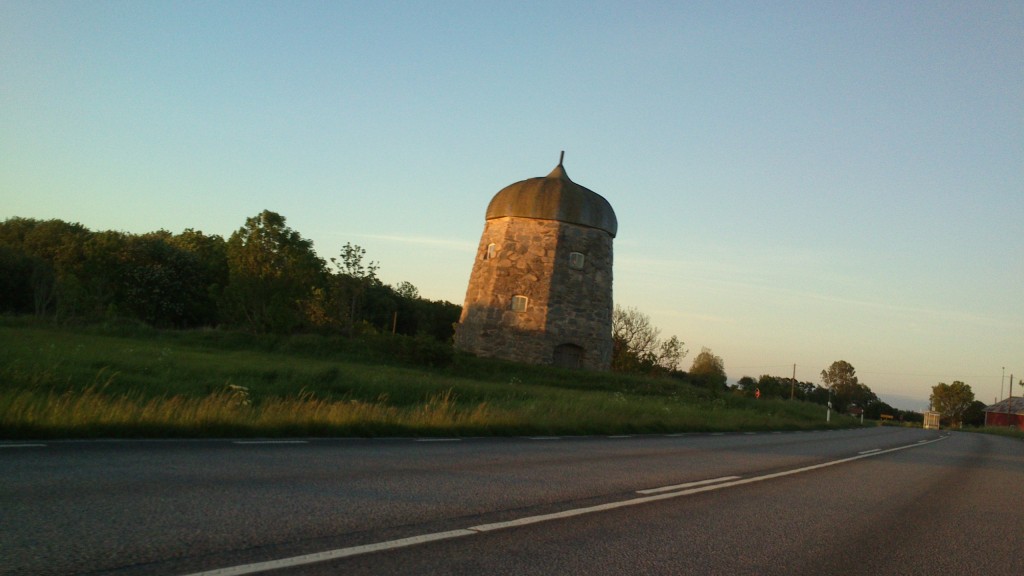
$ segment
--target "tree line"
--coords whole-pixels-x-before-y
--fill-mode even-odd
[[[739,379],[737,387],[747,393],[759,392],[762,398],[778,398],[802,400],[828,406],[841,413],[863,413],[865,418],[877,420],[883,415],[892,416],[894,420],[913,421],[920,421],[924,418],[920,413],[900,410],[883,401],[864,383],[860,381],[853,366],[845,360],[838,360],[820,372],[821,384],[802,381],[790,378],[767,375],[762,375],[757,379],[747,376]]]
[[[762,375],[758,379],[744,375],[733,386],[729,386],[723,359],[705,346],[694,359],[689,371],[680,370],[681,361],[688,353],[683,342],[674,335],[667,339],[661,339],[659,329],[654,326],[648,316],[636,309],[616,306],[613,313],[613,350],[612,369],[616,371],[673,377],[710,390],[715,393],[728,393],[766,399],[791,399],[832,406],[837,412],[848,413],[856,408],[863,411],[864,417],[877,420],[883,415],[892,416],[894,420],[921,422],[924,416],[917,412],[899,410],[881,400],[867,385],[860,381],[853,366],[844,360],[837,361],[821,372],[821,384],[798,381],[792,378]]]
[[[260,334],[329,331],[353,334],[380,332],[427,336],[449,342],[462,308],[449,302],[422,299],[413,284],[386,285],[377,277],[378,263],[366,261],[364,248],[347,243],[329,263],[315,253],[312,242],[288,226],[282,215],[266,210],[252,217],[226,239],[189,228],[177,235],[164,230],[142,234],[107,231],[94,232],[79,223],[14,217],[0,223],[0,313],[33,315],[64,321],[134,320],[159,328],[228,327]]]
[[[63,322],[90,322],[129,319],[159,328],[225,327],[260,334],[284,334],[318,331],[355,336],[380,332],[427,337],[450,344],[462,307],[449,302],[423,299],[409,281],[390,287],[378,278],[379,263],[367,260],[364,248],[347,242],[336,256],[324,261],[314,250],[313,243],[288,226],[284,216],[267,210],[250,218],[226,239],[189,228],[176,235],[164,230],[142,234],[108,231],[95,232],[78,223],[14,217],[0,223],[0,313],[33,315]],[[614,307],[612,371],[672,377],[713,391],[765,398],[790,398],[832,406],[841,413],[858,406],[869,419],[889,414],[901,419],[921,419],[919,413],[899,411],[882,401],[858,379],[853,365],[839,360],[821,373],[822,385],[769,375],[741,377],[733,387],[728,386],[723,359],[704,347],[686,372],[679,367],[688,353],[683,342],[674,335],[664,340],[648,316],[634,308]],[[984,406],[961,381],[949,386],[940,383],[933,392],[932,402],[954,423],[976,424]]]

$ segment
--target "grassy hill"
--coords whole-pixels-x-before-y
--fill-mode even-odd
[[[319,335],[259,336],[223,331],[159,331],[135,324],[76,327],[61,327],[24,318],[1,318],[0,323],[0,438],[303,436],[434,436],[614,434],[825,428],[823,407],[801,402],[755,400],[697,388],[674,379],[574,371],[485,360],[455,353],[448,346],[429,339],[383,336],[349,338]],[[832,427],[851,426],[854,420],[833,417]]]

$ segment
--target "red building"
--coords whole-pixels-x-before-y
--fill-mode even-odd
[[[1024,431],[1024,398],[1018,397],[1010,397],[985,408],[985,426],[1013,426]]]

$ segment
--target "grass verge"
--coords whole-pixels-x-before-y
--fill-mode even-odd
[[[57,327],[23,319],[0,318],[0,438],[167,437],[402,436],[559,435],[826,428],[820,406],[800,402],[759,401],[693,387],[675,380],[572,371],[477,359],[452,353],[449,346],[406,338],[349,339],[327,336],[258,337],[222,331],[162,332],[136,326]],[[831,427],[854,426],[854,419],[833,418]]]
[[[1003,436],[1020,439],[1024,439],[1024,430],[1006,426],[1001,427],[990,427],[968,428],[962,429],[965,431]]]

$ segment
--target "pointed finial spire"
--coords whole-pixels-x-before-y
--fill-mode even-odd
[[[548,178],[556,178],[564,180],[569,180],[564,168],[563,164],[564,158],[564,151],[561,151],[559,162],[559,164],[553,169],[551,173],[546,176]]]

